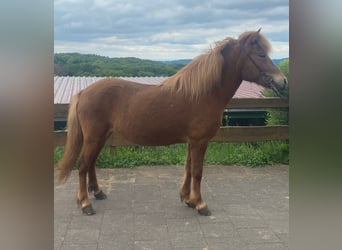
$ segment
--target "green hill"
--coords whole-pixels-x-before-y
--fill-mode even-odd
[[[96,55],[73,53],[56,53],[54,56],[54,73],[58,76],[132,76],[136,77],[151,76],[170,76],[176,73],[184,65],[180,64],[169,64],[161,62],[149,60],[145,60],[133,57],[117,58],[112,58]]]
[[[186,59],[170,61],[160,61],[146,60],[133,57],[112,58],[97,55],[74,53],[56,53],[54,56],[54,73],[58,76],[123,76],[127,77],[162,76],[170,76],[176,73],[178,70],[191,61],[191,59]],[[273,61],[277,66],[281,61],[289,59],[285,58],[283,59],[274,59]]]

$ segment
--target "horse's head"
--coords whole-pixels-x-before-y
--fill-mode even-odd
[[[240,35],[238,40],[241,50],[240,56],[240,60],[243,64],[241,73],[242,79],[248,81],[255,82],[263,86],[270,88],[279,95],[281,91],[283,91],[288,83],[287,79],[284,75],[268,56],[271,47],[269,42],[267,41],[265,37],[260,34],[260,29],[255,32],[246,32]]]

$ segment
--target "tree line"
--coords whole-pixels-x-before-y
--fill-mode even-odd
[[[161,62],[161,61],[146,60],[133,57],[112,58],[91,54],[69,53],[56,53],[54,56],[54,74],[57,76],[121,76],[129,77],[160,76],[170,76],[174,74],[185,65],[192,60],[188,59]],[[276,65],[280,65],[284,61],[288,61],[288,59],[278,59],[273,61]]]
[[[170,76],[176,73],[185,64],[172,64],[149,60],[146,60],[133,57],[115,58],[111,58],[97,55],[74,53],[56,53],[54,56],[54,74],[58,76],[123,76],[127,77],[131,76],[133,77],[156,76]]]

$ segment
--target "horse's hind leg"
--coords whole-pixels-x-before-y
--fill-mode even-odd
[[[91,169],[90,175],[95,174],[95,169],[91,170],[95,163],[97,158],[100,151],[103,146],[105,139],[95,142],[88,142],[85,140],[83,147],[83,151],[81,155],[80,161],[79,174],[79,189],[77,195],[77,200],[82,209],[83,213],[87,215],[91,215],[95,214],[95,210],[94,210],[88,197],[87,186],[87,174]],[[93,177],[89,177],[92,181],[93,181]]]
[[[106,194],[100,188],[98,184],[97,179],[95,165],[94,163],[90,168],[88,174],[88,191],[89,193],[94,192],[94,197],[98,200],[102,200],[107,198]]]
[[[181,201],[185,200],[186,202],[189,198],[190,193],[191,175],[191,159],[190,144],[188,144],[187,149],[187,158],[185,167],[184,172],[184,176],[183,183],[180,190],[180,197]]]

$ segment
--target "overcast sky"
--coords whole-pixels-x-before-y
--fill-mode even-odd
[[[54,27],[55,53],[66,52],[76,52],[114,57],[136,57],[145,59],[160,60],[191,59],[209,49],[216,41],[221,40],[228,36],[237,38],[241,32],[262,28],[261,32],[270,40],[273,48],[270,58],[277,59],[289,57],[289,4],[287,0],[158,0],[54,0]]]

